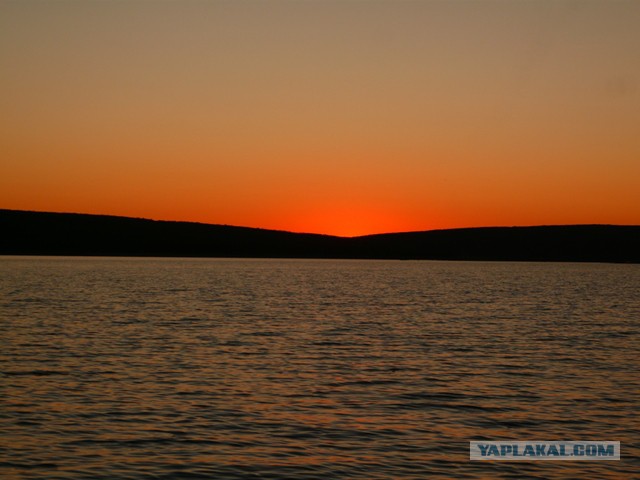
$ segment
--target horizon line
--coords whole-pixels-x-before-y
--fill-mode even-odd
[[[630,224],[590,223],[564,224],[506,225],[494,225],[472,226],[445,228],[438,228],[419,230],[398,231],[374,233],[360,235],[348,236],[314,232],[298,231],[241,225],[218,223],[210,223],[198,221],[186,220],[158,219],[154,218],[102,213],[87,213],[81,212],[29,210],[4,208],[0,208],[0,211],[6,211],[32,213],[72,215],[78,215],[110,217],[158,222],[181,223],[248,229],[269,231],[303,235],[314,235],[337,238],[358,238],[381,235],[408,234],[414,233],[444,231],[476,229],[517,228],[558,227],[597,226],[635,227],[640,225]]]

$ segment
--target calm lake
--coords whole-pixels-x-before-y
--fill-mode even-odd
[[[631,478],[640,471],[640,265],[398,261],[0,257],[0,445],[0,477],[4,479],[393,479],[456,478],[612,479]],[[621,461],[487,462],[469,461],[469,440],[608,440],[621,442]]]

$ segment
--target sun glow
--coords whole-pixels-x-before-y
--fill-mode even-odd
[[[381,233],[415,230],[416,221],[411,222],[409,218],[392,211],[388,208],[336,204],[312,209],[299,218],[292,219],[289,223],[292,230],[300,232],[319,233],[347,237]],[[429,225],[425,225],[423,229],[427,229]]]

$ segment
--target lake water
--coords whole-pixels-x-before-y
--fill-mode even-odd
[[[640,265],[491,263],[474,262],[0,257],[0,358],[2,393],[0,416],[0,477],[4,479],[416,479],[433,478],[578,479],[636,478],[640,471],[640,355]],[[487,462],[469,461],[469,440],[620,440],[621,461]]]

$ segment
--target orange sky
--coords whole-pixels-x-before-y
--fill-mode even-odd
[[[0,2],[0,208],[99,213],[350,235],[394,231],[471,226],[588,223],[640,224],[640,28],[640,2],[495,1],[259,2],[34,2]]]

